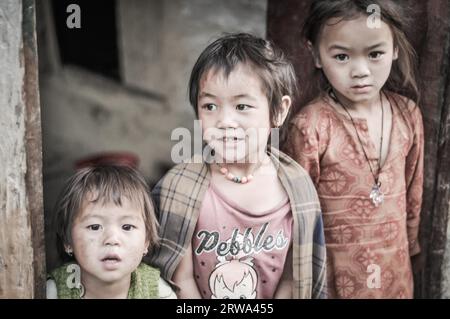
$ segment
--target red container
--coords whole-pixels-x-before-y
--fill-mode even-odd
[[[139,164],[139,159],[137,155],[129,152],[105,152],[96,154],[80,159],[75,162],[75,168],[80,169],[86,167],[104,165],[113,165],[126,166],[131,167],[137,169]]]

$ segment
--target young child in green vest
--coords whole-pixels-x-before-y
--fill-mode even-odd
[[[121,298],[176,298],[172,289],[160,276],[159,270],[143,263],[142,258],[158,243],[157,223],[152,202],[148,194],[148,189],[144,178],[134,169],[123,166],[103,166],[82,169],[69,179],[58,200],[55,213],[55,227],[58,243],[58,250],[67,263],[51,272],[47,281],[47,298],[67,298],[71,299],[88,298],[100,298],[104,299]]]

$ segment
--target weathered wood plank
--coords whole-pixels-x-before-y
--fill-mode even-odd
[[[436,0],[426,1],[425,15],[426,19],[426,38],[418,49],[420,62],[419,77],[422,82],[422,100],[421,105],[424,121],[426,143],[425,148],[425,155],[424,190],[420,234],[420,239],[425,261],[425,266],[420,273],[415,273],[415,296],[423,298],[440,298],[441,270],[445,247],[448,209],[444,210],[440,209],[438,201],[445,200],[440,196],[444,195],[439,189],[439,184],[445,169],[442,162],[444,154],[439,146],[444,137],[441,125],[444,120],[443,116],[446,108],[444,97],[449,67],[448,63],[449,55],[449,28],[450,10],[448,1]]]
[[[37,41],[36,34],[36,25],[35,0],[23,0],[23,48],[25,72],[25,79],[23,88],[26,107],[26,134],[25,138],[26,144],[26,161],[27,165],[26,180],[26,188],[29,207],[33,254],[34,286],[34,298],[45,298],[46,267],[45,266],[45,241],[44,218],[42,176],[42,161],[41,118],[39,98]]]
[[[0,151],[0,162],[2,166],[0,172],[0,298],[32,298],[36,296],[42,297],[44,291],[42,277],[45,272],[42,256],[44,252],[42,241],[43,227],[39,226],[42,222],[42,191],[40,161],[40,123],[36,66],[36,46],[34,36],[34,1],[6,0],[0,2],[0,71]],[[36,295],[36,285],[41,287]]]

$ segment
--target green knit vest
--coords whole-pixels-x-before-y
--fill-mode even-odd
[[[131,275],[131,280],[127,298],[130,299],[152,299],[159,298],[159,282],[160,274],[159,270],[149,266],[147,264],[141,263],[135,271]],[[70,276],[74,274],[68,267],[72,264],[65,264],[50,273],[49,278],[54,280],[56,284],[58,299],[80,299],[81,288],[70,288],[67,282]]]

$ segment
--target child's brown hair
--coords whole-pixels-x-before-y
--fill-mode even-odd
[[[226,77],[230,74],[239,63],[247,64],[253,69],[260,79],[269,103],[271,124],[274,125],[276,117],[281,111],[281,104],[283,95],[288,95],[293,102],[297,94],[297,82],[295,72],[291,62],[287,59],[282,51],[271,42],[246,33],[240,33],[236,34],[229,34],[219,38],[205,48],[196,62],[192,70],[189,83],[189,96],[190,102],[197,115],[197,102],[200,86],[200,81],[203,75],[211,70],[218,71],[223,71]]]
[[[124,196],[134,205],[142,211],[144,220],[146,227],[146,239],[148,240],[150,249],[158,243],[158,236],[157,231],[158,223],[155,214],[153,202],[150,196],[147,184],[141,174],[134,169],[126,166],[110,166],[100,166],[84,168],[76,172],[66,183],[59,197],[55,208],[54,217],[54,226],[56,229],[58,253],[63,260],[67,260],[68,256],[65,252],[64,245],[72,245],[71,229],[75,219],[81,212],[86,201],[95,202],[102,204],[113,203],[121,207]]]

